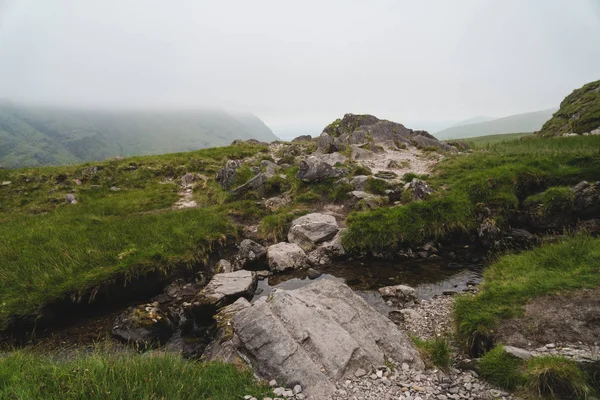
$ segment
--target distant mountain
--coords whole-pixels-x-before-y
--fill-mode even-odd
[[[436,135],[440,140],[445,139],[454,139],[474,137],[499,134],[526,132],[531,132],[539,130],[542,126],[552,115],[556,108],[534,112],[514,115],[488,121],[453,127],[437,132]]]
[[[271,130],[257,117],[251,114],[227,112],[220,110],[175,111],[102,111],[16,105],[8,103],[0,103],[0,166],[13,167],[70,164],[79,162],[99,160],[117,156],[146,155],[186,151],[209,147],[228,145],[235,139],[255,139],[263,141],[272,141],[278,139]]]
[[[466,120],[455,123],[449,127],[449,128],[473,124],[490,121],[498,118],[493,117],[483,116],[482,116],[477,116]]]
[[[545,123],[538,134],[542,136],[555,136],[567,133],[583,133],[590,132],[596,129],[600,129],[600,80],[586,84],[581,88],[574,91],[563,100],[558,111],[554,114],[552,118]]]

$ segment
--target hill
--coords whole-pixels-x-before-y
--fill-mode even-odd
[[[490,121],[491,121],[497,118],[494,117],[482,116],[475,116],[477,117],[473,117],[466,120],[460,121],[451,125],[449,128],[457,127],[467,125],[473,124]]]
[[[465,138],[499,134],[526,132],[532,132],[540,129],[544,123],[550,118],[556,109],[548,109],[535,112],[513,115],[489,121],[449,128],[435,133],[439,139],[448,139]]]
[[[575,90],[562,101],[559,110],[554,114],[552,118],[545,123],[538,134],[542,136],[555,136],[567,133],[576,133],[580,134],[600,128],[600,80],[586,84],[581,88]]]
[[[117,156],[146,155],[187,151],[210,147],[227,145],[236,139],[255,139],[263,141],[270,141],[278,139],[269,128],[257,117],[251,114],[231,113],[219,110],[173,111],[106,111],[43,107],[30,107],[5,103],[0,105],[0,165],[11,168],[27,166],[59,165],[101,160]]]

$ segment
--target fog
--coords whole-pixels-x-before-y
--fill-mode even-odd
[[[565,95],[588,81],[600,79],[600,3],[596,0],[513,0],[315,1],[255,0],[251,1],[57,0],[0,0],[0,97],[17,101],[88,107],[186,109],[205,107],[222,107],[254,112],[283,137],[302,132],[318,134],[324,125],[347,112],[368,113],[400,122],[410,127],[434,130],[477,115],[501,116],[556,107]]]

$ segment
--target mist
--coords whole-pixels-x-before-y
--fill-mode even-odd
[[[253,112],[283,138],[302,133],[318,135],[323,126],[347,112],[368,113],[403,123],[410,128],[435,130],[457,121],[479,115],[501,116],[556,107],[568,93],[587,82],[600,78],[600,3],[595,0],[482,1],[478,0],[378,1],[318,1],[288,2],[272,0],[238,1],[201,1],[105,0],[101,1],[57,0],[46,2],[31,0],[0,0],[0,98],[21,102],[96,108],[176,109],[223,108]]]

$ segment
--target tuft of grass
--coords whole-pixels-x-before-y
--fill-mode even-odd
[[[478,371],[482,377],[495,385],[508,390],[513,390],[521,386],[526,381],[521,371],[523,364],[521,360],[512,356],[505,352],[503,346],[497,346],[480,358],[478,365]]]
[[[365,190],[368,192],[379,195],[384,195],[386,190],[389,188],[389,184],[384,180],[371,177],[369,177],[366,181],[365,186]]]
[[[417,348],[426,362],[444,370],[448,369],[451,365],[451,350],[448,341],[445,337],[437,336],[433,338],[424,340],[415,336],[411,336],[413,343]]]
[[[261,221],[259,227],[259,234],[265,239],[272,240],[273,242],[277,242],[285,240],[288,231],[293,220],[307,213],[305,210],[292,210],[289,208],[283,208],[272,214],[265,216]]]
[[[206,363],[190,360],[185,360],[178,355],[159,352],[140,354],[105,354],[97,352],[86,355],[81,354],[67,360],[20,351],[16,351],[0,359],[0,399],[29,399],[70,400],[89,399],[93,400],[156,399],[190,400],[195,399],[239,399],[248,394],[261,398],[270,393],[268,386],[256,381],[251,371],[228,364],[212,362]]]
[[[352,172],[352,176],[368,175],[372,175],[372,173],[371,169],[365,166],[361,165],[357,165]]]
[[[550,187],[545,191],[528,197],[524,202],[525,205],[539,204],[539,212],[544,215],[548,215],[556,213],[569,212],[574,209],[574,194],[570,187]]]
[[[581,399],[586,398],[591,389],[588,384],[586,374],[579,368],[575,362],[564,357],[560,356],[549,355],[532,358],[528,361],[524,374],[526,382],[526,389],[530,393],[541,398],[568,399]]]
[[[600,284],[600,239],[579,235],[555,244],[548,244],[538,248],[515,255],[504,255],[484,271],[484,282],[477,294],[473,296],[466,295],[456,298],[454,311],[458,335],[468,347],[479,334],[485,337],[493,336],[493,331],[501,320],[521,316],[526,302],[535,297],[583,288],[593,288]]]
[[[349,183],[345,183],[336,183],[330,192],[327,196],[327,198],[335,203],[339,203],[342,202],[348,198],[348,193],[354,190],[354,187]]]

